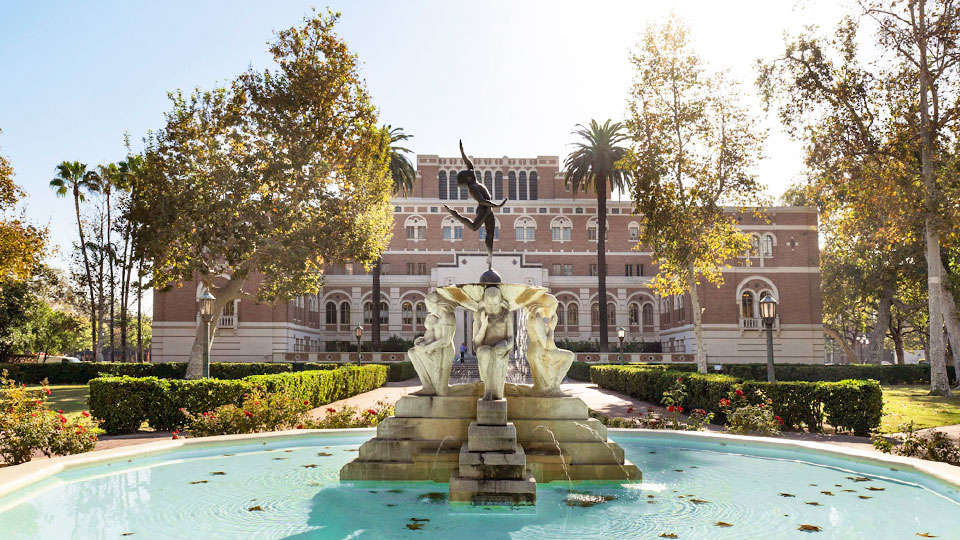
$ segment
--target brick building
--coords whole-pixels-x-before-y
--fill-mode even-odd
[[[560,301],[556,340],[597,340],[599,331],[596,265],[597,220],[595,199],[581,193],[575,200],[564,184],[557,155],[532,158],[473,158],[479,176],[496,199],[509,198],[510,202],[498,213],[494,265],[506,281],[546,286]],[[775,326],[774,346],[777,362],[823,362],[817,212],[812,208],[777,207],[767,209],[765,219],[741,216],[742,229],[753,237],[753,249],[728,263],[721,288],[707,283],[700,286],[706,349],[710,363],[765,362],[765,342],[756,302],[770,294],[779,301],[779,318]],[[395,200],[394,236],[382,262],[381,301],[382,340],[394,335],[411,339],[421,332],[426,312],[423,298],[435,286],[475,281],[486,268],[481,233],[466,230],[443,210],[444,203],[468,215],[473,213],[473,201],[455,183],[456,172],[463,168],[460,159],[420,154],[417,161],[417,180],[412,194]],[[363,323],[369,340],[372,309],[372,277],[359,264],[329,268],[322,291],[273,306],[237,300],[215,324],[218,333],[212,349],[213,361],[266,361],[278,359],[324,360],[335,356],[320,354],[333,341],[352,341],[356,324]],[[656,271],[649,251],[635,247],[639,232],[638,219],[631,215],[631,202],[608,201],[607,266],[607,300],[611,345],[615,344],[617,327],[625,327],[628,340],[660,344],[661,354],[634,356],[630,360],[689,360],[695,349],[689,296],[658,298],[648,286]],[[154,296],[153,360],[186,361],[195,331],[197,283]],[[470,313],[458,313],[457,344],[469,344]]]

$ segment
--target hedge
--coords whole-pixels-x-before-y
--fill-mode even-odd
[[[91,414],[102,421],[101,427],[109,434],[130,433],[136,431],[144,421],[156,430],[168,430],[181,427],[186,419],[178,409],[184,408],[192,412],[204,412],[226,404],[240,404],[244,394],[258,388],[268,392],[282,392],[300,400],[309,400],[313,406],[319,406],[377,388],[386,382],[388,369],[384,366],[366,365],[361,367],[352,366],[333,369],[251,376],[238,380],[203,379],[199,380],[164,379],[156,377],[109,376],[91,379],[89,401]]]
[[[784,364],[776,366],[777,381],[839,381],[848,379],[877,380],[882,385],[913,384],[930,384],[930,368],[929,364],[880,366],[875,364],[855,364],[830,366],[815,364]],[[722,372],[745,380],[766,380],[766,363],[762,364],[734,364],[724,365]],[[949,379],[956,382],[955,366],[947,365]]]
[[[811,382],[801,381],[770,383],[758,381],[746,381],[729,375],[692,373],[650,366],[628,366],[602,365],[590,367],[591,380],[600,387],[624,393],[645,401],[659,403],[663,393],[673,385],[678,377],[684,377],[688,396],[682,405],[689,410],[700,408],[716,414],[715,422],[725,422],[724,410],[719,406],[720,399],[727,396],[738,383],[748,392],[753,389],[760,389],[771,399],[774,412],[782,418],[786,428],[799,428],[804,426],[811,431],[821,431],[823,424],[827,423],[842,431],[852,431],[858,435],[865,435],[880,425],[883,404],[880,384],[874,380],[847,380],[832,382]]]

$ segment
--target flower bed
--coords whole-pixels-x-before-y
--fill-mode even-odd
[[[381,365],[366,365],[361,367],[351,366],[328,370],[317,370],[269,375],[257,375],[238,380],[205,379],[194,380],[163,379],[156,377],[135,378],[126,376],[96,378],[89,381],[90,391],[89,401],[91,413],[101,420],[101,426],[109,434],[135,432],[144,421],[155,429],[164,430],[180,428],[186,424],[187,418],[180,409],[191,411],[209,411],[223,405],[241,405],[245,395],[257,390],[269,393],[279,393],[296,400],[307,401],[318,406],[371,390],[383,385],[387,379],[388,368]]]
[[[725,410],[720,403],[738,385],[748,392],[759,390],[771,400],[773,412],[783,420],[784,428],[805,428],[812,431],[821,431],[824,423],[832,425],[835,429],[865,435],[880,425],[883,403],[880,385],[874,380],[848,380],[833,382],[784,382],[772,383],[744,380],[729,375],[689,373],[657,367],[604,365],[590,367],[591,380],[600,387],[624,393],[645,401],[660,403],[664,392],[670,389],[678,377],[683,377],[686,387],[686,395],[682,406],[689,410],[700,409],[715,413],[717,422],[726,422]]]

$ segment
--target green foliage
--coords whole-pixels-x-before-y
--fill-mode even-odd
[[[284,393],[264,393],[258,389],[248,394],[244,394],[242,403],[238,405],[230,403],[208,411],[193,413],[188,410],[183,413],[187,417],[189,434],[197,437],[232,434],[255,433],[297,428],[302,430],[305,414],[311,407],[310,402],[298,400]]]
[[[164,379],[153,377],[102,377],[89,380],[91,412],[100,419],[105,430],[110,434],[135,432],[145,421],[154,429],[165,430],[180,428],[188,421],[181,410],[205,412],[230,404],[239,405],[243,403],[243,395],[255,392],[281,394],[300,403],[307,401],[315,407],[377,388],[385,383],[388,369],[384,366],[369,365],[360,367],[352,366],[329,370],[321,370],[249,376],[239,380],[202,379],[196,380]]]
[[[385,366],[388,369],[387,382],[398,382],[408,380],[418,376],[412,362],[408,361],[404,361],[402,362],[395,362],[380,364],[376,364]]]
[[[12,379],[25,384],[38,384],[46,378],[50,384],[86,384],[89,380],[104,375],[139,377],[156,377],[164,379],[180,379],[185,377],[186,363],[132,363],[110,362],[83,362],[81,363],[30,363],[0,364],[0,369],[8,370]],[[211,363],[211,377],[218,379],[239,379],[252,375],[283,373],[292,371],[292,363],[240,363]],[[338,364],[305,364],[310,369],[335,369]]]
[[[776,369],[777,381],[838,381],[846,379],[877,380],[882,385],[923,384],[930,384],[930,368],[929,364],[883,366],[872,364],[854,364],[833,366],[800,364],[777,364]],[[729,364],[723,366],[723,373],[746,380],[764,380],[766,376],[766,364]],[[955,374],[950,368],[951,380],[956,380]]]
[[[89,414],[84,411],[76,418],[72,420],[65,417],[61,411],[55,412],[48,409],[47,400],[49,392],[45,385],[40,390],[29,390],[7,377],[7,373],[4,371],[0,373],[0,457],[8,464],[17,464],[29,461],[36,450],[47,456],[56,455],[65,455],[89,451],[93,449],[97,440],[96,434],[101,433],[96,421],[89,418]]]
[[[35,273],[46,251],[49,230],[25,222],[16,213],[16,205],[23,195],[22,189],[13,182],[14,171],[8,160],[0,153],[0,282],[13,283],[27,279]]]
[[[590,367],[591,365],[585,362],[573,361],[567,373],[567,377],[576,380],[590,382]]]
[[[599,342],[592,340],[571,340],[561,339],[556,342],[558,348],[569,350],[576,353],[589,352],[600,352]],[[660,342],[649,342],[627,341],[623,343],[623,353],[637,353],[639,352],[660,353],[662,348]],[[617,353],[620,351],[619,344],[610,352]]]
[[[355,407],[348,406],[340,409],[328,408],[325,415],[318,420],[310,419],[305,420],[305,427],[312,429],[330,429],[353,428],[374,427],[386,418],[394,414],[394,406],[380,400],[373,408],[360,411]]]
[[[760,395],[771,401],[772,414],[781,417],[785,427],[797,428],[804,427],[811,431],[820,431],[826,422],[838,430],[852,431],[859,435],[865,435],[880,426],[883,405],[880,385],[875,380],[846,380],[835,382],[786,382],[770,383],[758,381],[745,381],[728,375],[687,373],[665,369],[669,366],[626,366],[603,365],[590,367],[591,380],[600,387],[624,393],[645,401],[661,403],[665,392],[671,391],[678,377],[683,377],[686,395],[681,405],[687,410],[701,409],[714,413],[718,422],[728,422],[729,404],[721,406],[721,400],[729,400],[729,394],[741,387],[752,405],[760,405]]]
[[[720,405],[725,411],[727,420],[726,429],[733,433],[745,435],[758,435],[767,436],[778,435],[783,421],[780,416],[775,415],[771,406],[773,402],[759,389],[748,389],[740,385],[734,385],[731,389],[726,398],[721,399]]]
[[[913,422],[899,426],[900,433],[896,435],[896,445],[880,435],[875,435],[872,442],[875,448],[882,452],[934,461],[949,463],[955,465],[960,465],[960,443],[956,443],[945,433],[934,430],[929,431],[929,436],[924,436],[917,433]]]

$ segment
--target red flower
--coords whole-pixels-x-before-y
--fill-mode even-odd
[[[730,404],[730,400],[726,398],[721,398],[720,402],[720,406],[727,406]]]
[[[337,409],[328,407],[326,410],[329,413],[335,413]]]
[[[377,411],[373,409],[368,409],[367,412],[368,414],[375,415],[377,414]]]
[[[782,425],[784,424],[784,422],[782,418],[778,416],[774,416],[774,420],[775,418],[779,424]]]
[[[40,405],[42,405],[42,400],[39,400],[39,399],[35,401],[35,404],[39,406]]]
[[[629,407],[627,410],[628,415],[629,414],[633,412],[634,410],[634,408],[633,407]]]
[[[683,407],[679,407],[677,408],[678,412],[683,413]]]
[[[305,405],[309,405],[310,404],[309,400],[304,400],[303,404]]]
[[[65,412],[62,410],[58,410],[57,412],[62,415]]]
[[[178,433],[180,433],[177,431],[173,431],[172,434],[172,439],[177,440],[175,439],[179,439]]]
[[[90,417],[90,413],[86,411],[83,411],[81,412],[82,416],[86,417]]]
[[[52,392],[48,389],[46,388],[44,389],[46,393],[48,396],[52,394]]]
[[[298,424],[296,427],[296,429],[302,429],[304,428],[303,424]]]
[[[675,407],[671,405],[672,406],[668,406],[667,410],[670,412],[674,412],[675,408]]]
[[[246,417],[252,417],[253,415],[252,413],[247,410],[244,410],[244,413]]]
[[[66,424],[67,420],[64,416],[60,416],[61,425],[62,424]]]
[[[763,408],[764,407],[764,403],[763,405],[762,403],[758,405],[759,408]]]
[[[743,396],[744,394],[743,390],[741,389],[737,389],[735,393],[738,396]]]
[[[683,377],[678,377],[677,381],[679,382],[683,382]]]

